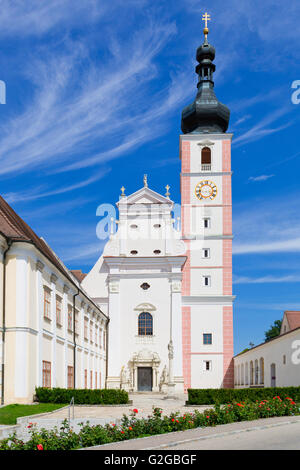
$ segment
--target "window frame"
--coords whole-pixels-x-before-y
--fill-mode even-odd
[[[151,313],[147,312],[141,312],[138,316],[138,336],[145,337],[153,337],[153,316]]]
[[[210,229],[211,227],[211,218],[209,217],[204,217],[203,220],[203,228],[206,229]],[[205,224],[207,220],[207,226],[206,228]]]
[[[74,389],[74,367],[72,366],[67,366],[68,385],[68,389]]]
[[[212,333],[203,333],[203,345],[210,345],[214,344],[212,342]],[[208,339],[210,339],[210,342],[205,341]]]
[[[63,312],[62,298],[58,295],[56,293],[56,325],[61,326],[62,326],[62,310]],[[60,305],[60,308],[58,308],[58,305]]]
[[[68,330],[69,332],[73,333],[73,308],[71,304],[68,304],[67,312],[67,316],[68,324],[67,322]]]
[[[43,315],[45,320],[51,321],[51,290],[48,286],[44,285],[44,310]]]
[[[209,275],[205,275],[201,276],[203,277],[203,287],[211,287],[211,276]],[[208,284],[205,283],[205,279],[208,279]]]
[[[51,388],[51,362],[49,361],[44,361],[43,359],[42,364],[42,379],[43,387],[46,388]]]

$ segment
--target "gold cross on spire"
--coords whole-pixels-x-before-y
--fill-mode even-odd
[[[125,188],[123,185],[121,189],[122,193],[122,196],[125,196]]]
[[[207,39],[207,35],[209,31],[208,26],[208,21],[212,21],[211,20],[210,14],[209,14],[206,12],[202,17],[202,21],[205,21],[205,27],[203,31],[205,36],[205,39]]]
[[[168,185],[165,187],[167,191],[165,196],[166,196],[168,199],[170,195],[169,188],[170,190],[170,186]]]

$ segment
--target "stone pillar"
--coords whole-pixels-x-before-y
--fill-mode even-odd
[[[109,350],[108,376],[107,380],[107,384],[108,388],[120,388],[120,373],[122,364],[121,363],[121,324],[119,290],[119,281],[111,281],[109,283],[109,310],[110,324],[109,329],[110,333],[108,338],[109,342],[108,346]]]

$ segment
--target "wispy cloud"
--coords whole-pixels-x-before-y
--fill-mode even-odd
[[[291,119],[284,123],[274,127],[272,124],[291,113],[294,109],[290,106],[283,106],[272,112],[268,114],[256,124],[249,129],[234,140],[233,143],[234,146],[238,147],[247,143],[255,141],[260,139],[264,137],[281,131],[292,125],[295,121]]]
[[[154,93],[149,107],[144,95],[146,88],[158,72],[154,61],[157,54],[175,32],[175,23],[153,22],[148,23],[148,28],[141,31],[136,31],[131,40],[114,48],[114,54],[106,64],[89,65],[88,73],[78,81],[77,67],[82,67],[86,58],[86,51],[83,44],[80,48],[70,44],[68,48],[74,51],[59,57],[50,57],[44,62],[35,61],[32,71],[37,89],[34,100],[22,114],[2,124],[2,139],[0,145],[0,175],[27,170],[34,165],[35,169],[47,163],[48,170],[59,162],[61,170],[73,170],[109,161],[122,155],[134,148],[161,135],[166,128],[166,123],[162,124],[162,118],[178,106],[187,95],[187,89],[184,85],[184,74],[181,72],[172,77],[168,86],[158,92]],[[95,152],[95,148],[103,150]]]
[[[49,191],[43,191],[43,187],[39,187],[32,190],[17,192],[13,192],[5,194],[4,197],[9,204],[14,203],[21,201],[23,202],[33,200],[49,197],[69,192],[91,185],[97,181],[105,176],[110,170],[109,169],[100,171],[94,176],[78,183],[72,185],[66,186]]]
[[[279,197],[274,197],[267,200],[256,199],[243,204],[236,205],[236,211],[234,214],[234,232],[236,236],[233,245],[233,252],[235,255],[256,254],[279,253],[300,253],[300,217],[299,212],[300,194],[295,194],[291,194],[283,199]]]
[[[235,284],[256,284],[277,283],[287,283],[300,282],[300,275],[289,275],[281,276],[271,275],[268,275],[259,277],[255,278],[251,278],[246,276],[235,276],[233,282]]]
[[[88,19],[89,21],[98,19],[111,5],[95,0],[86,0],[83,2],[75,2],[72,0],[53,0],[46,2],[39,0],[32,0],[28,1],[18,0],[0,0],[0,7],[1,11],[0,22],[0,36],[22,36],[41,35],[60,25],[75,25],[81,24]]]
[[[258,182],[265,181],[275,176],[276,175],[272,174],[270,175],[262,175],[255,177],[249,177],[249,181]]]

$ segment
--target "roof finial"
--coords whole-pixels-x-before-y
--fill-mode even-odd
[[[169,188],[170,190],[170,186],[168,185],[165,187],[167,191],[165,195],[168,199],[170,195]]]
[[[123,185],[121,189],[122,193],[121,196],[124,197],[125,195],[125,188]]]
[[[148,187],[147,174],[145,174],[143,179],[144,183],[144,187],[147,188]]]
[[[205,38],[205,42],[207,42],[207,36],[209,32],[208,25],[208,21],[212,21],[211,20],[210,14],[209,14],[206,12],[202,17],[202,21],[205,21],[205,27],[203,31]]]

